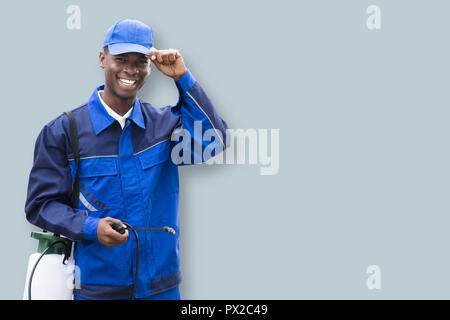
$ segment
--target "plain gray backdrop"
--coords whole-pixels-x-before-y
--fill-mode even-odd
[[[98,56],[106,29],[122,18],[140,19],[153,27],[156,48],[178,48],[188,67],[205,90],[230,128],[280,129],[280,169],[276,176],[260,176],[259,165],[203,165],[180,168],[180,202],[182,299],[371,299],[450,298],[449,216],[450,154],[448,149],[450,64],[448,1],[325,0],[281,1],[196,0],[148,1],[4,1],[0,4],[1,62],[1,115],[0,136],[2,149],[0,190],[2,209],[0,299],[22,299],[28,256],[37,250],[37,241],[30,238],[30,232],[37,229],[26,222],[24,208],[29,173],[32,164],[35,139],[43,126],[58,115],[87,101],[95,87],[103,83],[103,72],[98,63]],[[176,103],[178,96],[173,82],[154,69],[138,96],[158,107]],[[381,7],[381,30],[368,30],[366,9],[371,3]],[[68,30],[66,8],[73,3],[81,8],[81,30]],[[366,268],[375,264],[381,268],[381,290],[368,290]]]

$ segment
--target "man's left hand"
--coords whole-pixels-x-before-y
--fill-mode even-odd
[[[174,49],[157,50],[156,48],[152,48],[148,56],[147,57],[155,64],[159,71],[177,81],[187,70],[182,57],[178,50]]]

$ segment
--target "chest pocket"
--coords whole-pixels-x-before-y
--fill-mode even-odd
[[[80,159],[80,166],[79,177],[82,178],[96,177],[103,176],[118,175],[118,171],[117,167],[116,158],[91,158],[87,159]]]
[[[79,173],[81,192],[90,205],[100,210],[106,208],[112,209],[120,207],[121,201],[121,192],[120,179],[118,173],[118,165],[116,157],[100,157],[94,158],[80,159],[79,168]]]
[[[139,154],[139,160],[141,164],[143,170],[146,170],[152,167],[163,163],[169,160],[170,156],[170,142],[171,141],[167,140],[144,151]]]
[[[178,173],[176,166],[172,164],[170,155],[171,155],[171,140],[166,140],[142,152],[137,155],[141,168],[141,183],[145,195],[150,196],[154,196],[158,194],[170,192],[178,185],[178,181],[177,177],[173,177],[174,173]]]

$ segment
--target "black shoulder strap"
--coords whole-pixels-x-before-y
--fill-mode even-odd
[[[79,165],[79,156],[78,139],[78,135],[77,128],[75,120],[71,111],[66,111],[68,112],[65,112],[68,117],[70,124],[70,134],[71,138],[72,150],[76,167],[75,180],[73,186],[73,205],[72,203],[73,208],[78,208],[79,198],[79,175],[78,171]]]

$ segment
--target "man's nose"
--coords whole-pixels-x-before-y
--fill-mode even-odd
[[[138,72],[138,67],[133,64],[127,63],[129,64],[125,64],[124,69],[124,71],[128,73],[129,74],[134,74]]]

